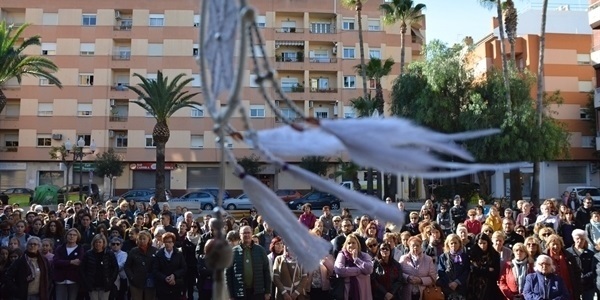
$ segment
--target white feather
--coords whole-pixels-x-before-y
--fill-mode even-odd
[[[261,130],[257,131],[258,142],[266,149],[275,155],[281,157],[316,156],[329,156],[340,155],[345,149],[343,144],[335,137],[325,132],[318,128],[307,128],[302,131],[299,131],[288,126],[282,126],[277,128]],[[250,146],[254,146],[250,139],[246,139]]]
[[[323,179],[323,178],[311,172],[294,165],[287,165],[286,170],[297,178],[309,184],[318,190],[332,194],[342,201],[350,203],[362,212],[372,216],[377,216],[377,218],[385,222],[390,222],[400,227],[403,225],[403,221],[396,209],[390,209],[390,206],[374,197],[362,194],[344,187],[335,182]]]
[[[307,228],[298,222],[297,218],[289,209],[286,205],[275,193],[254,177],[247,175],[243,177],[243,188],[246,193],[258,212],[269,225],[271,227],[275,229],[284,242],[292,251],[297,257],[299,263],[308,271],[316,270],[319,266],[319,261],[328,254],[331,244],[325,240],[309,233]]]

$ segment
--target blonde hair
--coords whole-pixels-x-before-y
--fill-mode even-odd
[[[450,242],[455,241],[458,243],[459,243],[459,248],[462,248],[462,241],[458,235],[456,234],[451,234],[447,236],[444,242],[444,246],[445,252],[450,252],[451,249],[449,245]]]
[[[353,240],[356,243],[358,251],[360,252],[362,251],[361,246],[361,245],[358,238],[356,234],[352,233],[347,236],[345,241],[343,245],[343,249],[347,249],[346,248],[349,243],[349,242]]]

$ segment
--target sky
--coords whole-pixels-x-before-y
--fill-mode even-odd
[[[496,9],[490,10],[480,5],[478,0],[413,0],[414,3],[422,3],[426,5],[426,38],[428,42],[434,39],[439,39],[449,44],[460,42],[466,36],[471,36],[476,43],[491,32],[492,17],[496,15]],[[549,9],[555,9],[560,5],[570,4],[573,9],[581,10],[587,8],[588,0],[549,0]],[[536,9],[541,10],[541,0],[514,0],[518,12],[524,11],[528,9]]]

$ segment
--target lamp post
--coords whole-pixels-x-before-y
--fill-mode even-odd
[[[83,195],[82,174],[83,168],[82,161],[83,157],[89,154],[93,154],[96,149],[96,145],[93,139],[91,142],[90,147],[91,153],[87,153],[83,152],[83,148],[85,144],[83,137],[80,137],[75,148],[73,146],[69,139],[65,143],[65,148],[68,155],[73,150],[72,155],[73,153],[73,162],[78,161],[79,163],[79,201],[83,203]]]

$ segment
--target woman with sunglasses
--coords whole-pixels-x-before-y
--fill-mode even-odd
[[[378,248],[378,252],[373,265],[373,272],[371,275],[372,289],[373,299],[401,299],[402,281],[403,282],[401,265],[391,257],[391,248],[389,244],[383,243]]]
[[[540,245],[540,241],[537,237],[533,236],[530,236],[525,239],[524,245],[525,244],[528,255],[530,257],[534,260],[536,260],[538,256],[542,253],[542,250]]]
[[[195,251],[201,236],[200,229],[200,224],[196,221],[192,221],[190,224],[190,229],[191,230],[187,231],[185,239],[183,243],[182,250],[186,262],[187,268],[186,276],[187,298],[189,299],[193,299],[194,289],[195,285],[197,285],[198,272],[198,268],[196,268],[198,262]]]
[[[402,276],[406,283],[401,291],[402,295],[397,299],[416,300],[420,300],[422,297],[422,293],[426,286],[432,285],[435,281],[437,277],[436,270],[436,266],[431,258],[423,253],[422,248],[423,241],[419,237],[413,236],[408,239],[408,243],[409,253],[402,256],[399,261],[402,271]]]
[[[576,225],[573,212],[571,209],[565,206],[560,207],[565,207],[563,212],[561,214],[560,220],[560,224],[557,232],[563,239],[565,247],[571,247],[574,242],[572,235],[573,231],[577,228]]]
[[[370,255],[372,259],[375,259],[378,254],[379,244],[375,238],[367,238],[365,242],[365,243],[367,246],[367,248],[365,252]]]

